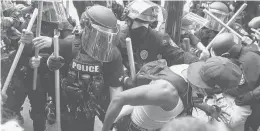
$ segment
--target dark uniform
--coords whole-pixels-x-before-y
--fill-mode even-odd
[[[60,55],[65,59],[65,64],[60,71],[64,73],[64,77],[61,81],[61,125],[63,131],[80,130],[78,131],[84,130],[93,131],[94,129],[95,116],[98,116],[102,122],[103,121],[106,110],[110,100],[109,87],[120,87],[121,85],[119,78],[124,74],[121,54],[115,44],[116,37],[110,37],[112,31],[116,30],[117,20],[112,11],[108,8],[101,6],[95,5],[86,10],[82,16],[80,21],[86,23],[84,29],[83,34],[78,34],[70,40],[59,40],[60,48]],[[48,64],[49,68],[52,69],[57,63],[52,60],[56,58],[50,57]],[[105,33],[104,28],[109,28],[110,30]],[[106,20],[102,18],[107,17]],[[101,10],[105,12],[100,12]]]
[[[149,27],[149,28],[145,31],[143,36],[131,36],[135,63],[136,63],[136,70],[139,71],[139,70],[142,66],[143,65],[151,61],[157,60],[160,59],[166,59],[168,66],[172,65],[181,64],[189,64],[198,61],[198,58],[190,53],[189,52],[185,52],[174,43],[173,42],[167,34],[161,34],[158,32],[154,30]],[[126,31],[122,31],[121,33],[120,40],[120,44],[118,45],[123,57],[124,65],[126,65],[126,67],[130,67],[128,65],[128,61],[126,45],[125,46]]]
[[[10,84],[7,92],[8,98],[4,106],[5,107],[15,112],[20,116],[20,112],[23,104],[27,96],[30,100],[31,108],[30,114],[32,121],[33,119],[33,124],[34,130],[39,131],[44,131],[46,122],[46,113],[45,109],[47,101],[47,93],[54,98],[54,73],[50,71],[46,65],[47,60],[48,56],[52,53],[52,49],[44,49],[40,51],[39,56],[41,56],[41,63],[38,69],[38,77],[37,81],[36,90],[32,90],[33,70],[29,65],[29,61],[32,56],[34,56],[34,49],[32,44],[26,44],[15,71],[14,75]],[[1,69],[6,72],[1,73],[1,77],[2,81],[4,81],[10,69],[10,65],[11,65],[16,53],[16,51],[7,57],[1,59]],[[59,25],[46,21],[42,21],[42,30],[41,35],[46,36],[53,37],[53,32],[55,28],[57,29]],[[71,24],[69,27],[68,21],[63,28],[61,32],[62,36],[60,37],[66,37],[67,33],[72,31]],[[47,26],[52,27],[52,30],[48,29],[47,30]],[[29,24],[27,23],[23,23],[24,25]],[[35,32],[34,27],[32,32]]]

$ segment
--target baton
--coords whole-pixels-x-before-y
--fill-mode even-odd
[[[204,12],[220,23],[220,24],[226,28],[234,34],[241,39],[244,38],[242,36],[235,31],[230,27],[224,23],[210,12],[206,9],[204,9],[203,12]]]
[[[132,81],[135,81],[136,77],[135,65],[134,60],[133,52],[131,38],[127,37],[126,40],[127,54],[128,54],[129,64],[130,70]]]
[[[69,12],[70,4],[69,6],[70,1],[68,0],[66,2],[66,10],[67,18],[71,17],[70,16]]]
[[[43,5],[43,1],[38,1],[39,11],[37,19],[36,35],[36,37],[39,37],[41,33],[41,27],[42,15]],[[36,68],[34,69],[33,80],[33,90],[36,90],[37,78],[38,68]],[[36,58],[39,57],[39,48],[35,48],[35,56]]]
[[[60,106],[60,74],[59,70],[55,70],[55,89],[56,105],[56,117],[57,127],[57,131],[61,131],[61,121]],[[55,30],[57,31],[55,36],[54,37],[54,55],[57,59],[59,55],[59,45],[58,40],[60,33],[59,35],[59,31]]]
[[[245,2],[239,9],[232,17],[227,23],[228,27],[229,26],[235,22],[235,18],[242,13],[242,12],[247,6],[247,5]],[[206,50],[209,50],[209,47],[210,49],[216,37],[215,36],[213,40],[211,40],[211,41],[206,48]],[[216,36],[224,32],[225,30],[225,28],[222,28]]]
[[[2,91],[2,94],[6,96],[7,96],[6,93],[7,89],[12,77],[18,63],[24,47],[25,45],[24,43],[20,43],[20,45],[17,52],[12,64],[12,65],[9,72],[4,84]],[[26,30],[29,31],[30,31],[38,14],[38,9],[34,9],[34,11],[28,25]]]

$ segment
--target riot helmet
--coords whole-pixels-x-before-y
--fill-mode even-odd
[[[227,5],[221,2],[213,2],[209,7],[209,12],[210,12],[215,16],[222,21],[222,22],[227,23],[229,15],[229,8],[226,6]],[[206,14],[205,17],[207,19],[210,21],[206,26],[206,27],[215,31],[219,31],[221,30],[223,26],[217,21],[215,20],[210,16]]]
[[[148,0],[135,0],[128,4],[124,12],[124,18],[130,18],[132,20],[138,20],[143,22],[152,23],[157,20],[158,14],[158,5]]]
[[[113,51],[116,45],[115,43],[117,39],[118,28],[117,23],[117,19],[112,10],[106,7],[98,5],[94,5],[94,6],[87,8],[85,12],[82,14],[81,19],[81,25],[83,29],[82,38],[82,47],[85,52],[89,55],[96,60],[103,62],[108,62],[112,61],[113,57]]]
[[[240,39],[235,35],[231,33],[223,33],[218,35],[217,35],[212,45],[212,50],[216,56],[228,57],[228,58],[232,57],[236,57],[239,52],[241,51],[242,47],[242,43],[241,39]]]

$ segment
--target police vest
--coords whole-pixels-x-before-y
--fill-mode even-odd
[[[72,61],[69,65],[69,70],[67,78],[67,85],[79,86],[77,87],[83,90],[82,91],[92,95],[96,98],[100,97],[102,95],[100,95],[103,90],[104,83],[103,72],[103,63],[94,59],[87,54],[82,48],[81,50],[79,45],[81,44],[79,42],[76,38],[73,43],[73,56],[74,54]]]

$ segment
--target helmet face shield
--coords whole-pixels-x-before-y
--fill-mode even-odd
[[[66,12],[65,11],[64,7],[61,2],[45,2],[44,0],[43,4],[43,8],[42,19],[44,21],[50,22],[54,22],[61,23],[67,20]]]
[[[104,62],[108,62],[112,61],[113,57],[113,50],[115,47],[115,41],[117,36],[118,30],[114,31],[114,30],[103,27],[92,23],[90,28],[87,26],[85,27],[84,32],[82,36],[82,46],[85,52],[93,58],[99,61]]]
[[[205,16],[208,21],[209,19],[209,23],[205,26],[208,28],[216,31],[220,31],[221,30],[223,26],[217,21],[210,16],[206,14]],[[209,9],[210,12],[215,16],[222,21],[222,22],[227,23],[228,19],[228,14],[214,9]]]

